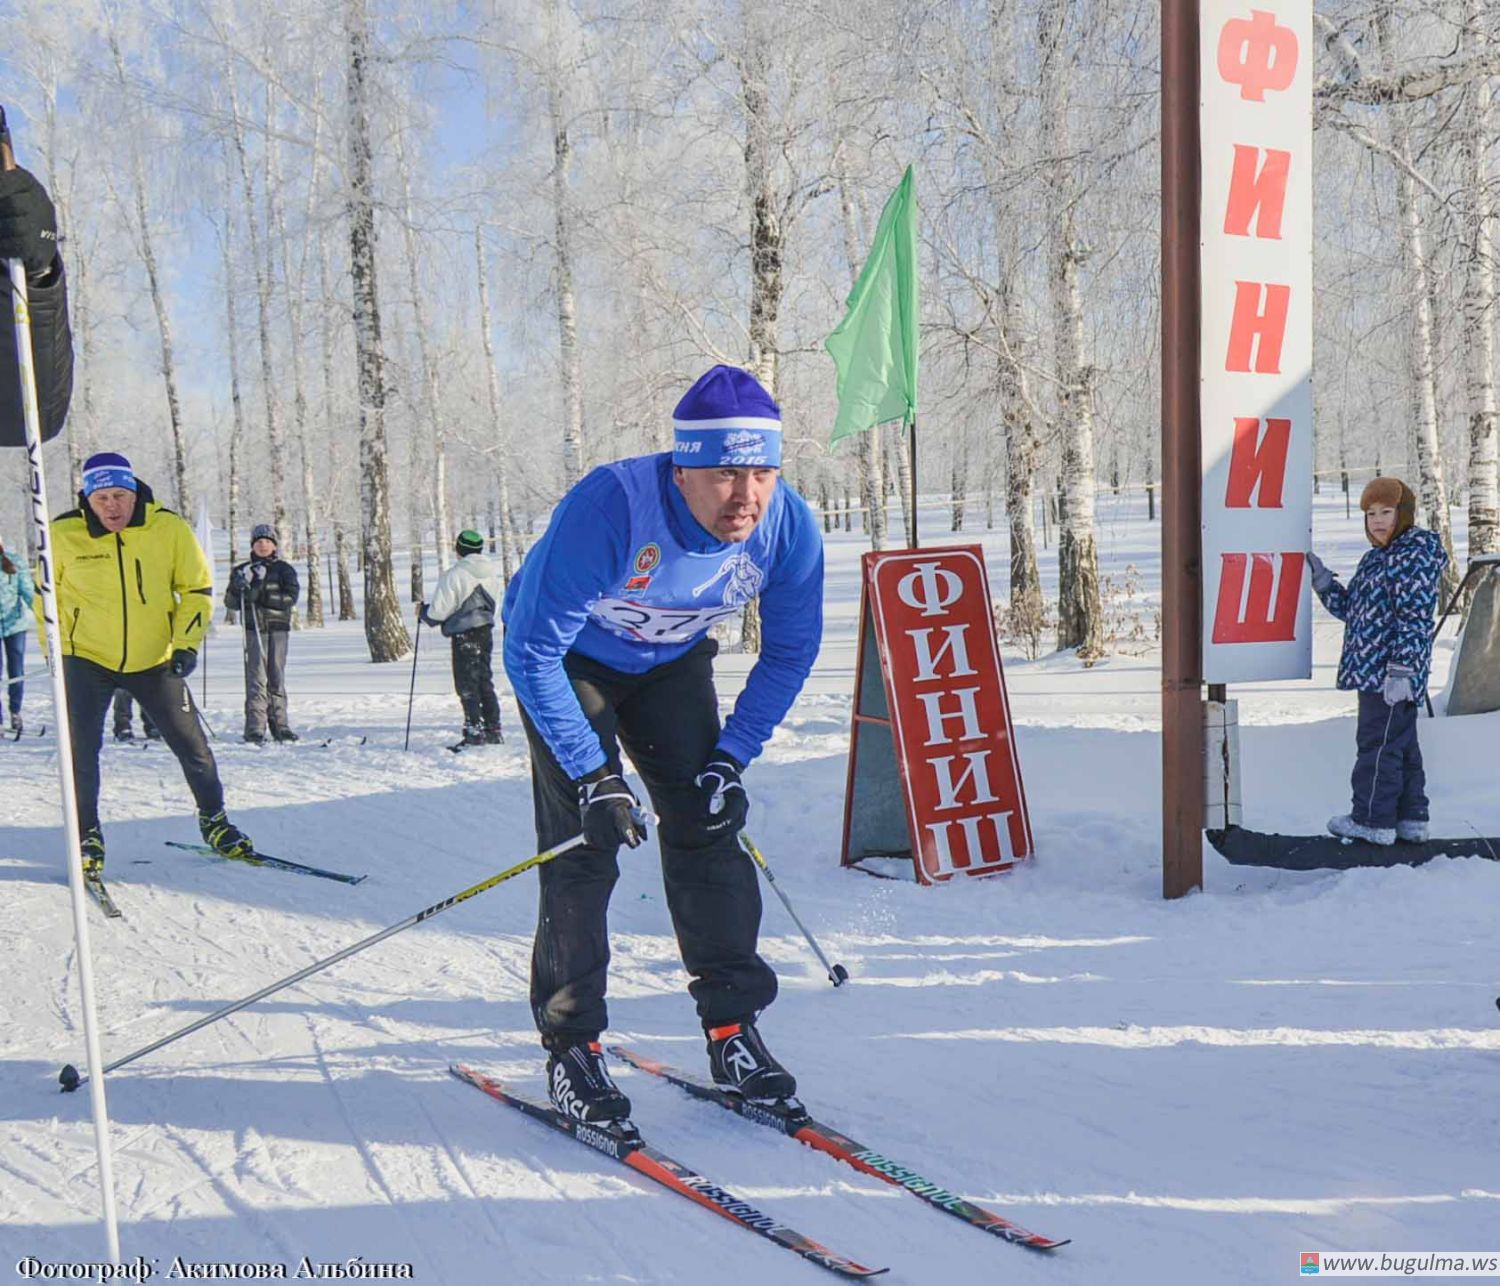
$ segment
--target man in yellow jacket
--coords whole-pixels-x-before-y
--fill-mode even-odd
[[[105,715],[116,688],[126,689],[139,703],[179,761],[196,802],[201,832],[206,843],[227,857],[254,852],[250,840],[227,819],[216,763],[197,719],[186,681],[197,664],[197,648],[209,625],[212,609],[210,567],[191,527],[179,515],[157,503],[122,454],[107,452],[93,455],[85,462],[79,508],[52,520],[56,588],[85,874],[95,879],[103,876],[104,844],[98,817],[99,763]]]

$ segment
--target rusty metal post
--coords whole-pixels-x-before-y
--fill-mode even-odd
[[[1161,41],[1162,257],[1162,594],[1163,598],[1162,745],[1163,896],[1174,899],[1202,887],[1202,833],[1204,814],[1204,736],[1201,698],[1202,656],[1200,345],[1200,129],[1199,8],[1197,0],[1163,0]]]

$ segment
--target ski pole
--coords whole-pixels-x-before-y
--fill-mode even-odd
[[[849,980],[849,974],[842,964],[831,964],[810,932],[798,916],[785,892],[780,887],[764,856],[748,835],[742,831],[739,835],[739,842],[746,853],[752,858],[776,893],[824,968],[834,987],[838,987]]]
[[[189,686],[187,690],[188,699],[192,703],[196,716],[203,725],[211,740],[218,741],[217,736],[202,710],[193,699]],[[143,721],[145,717],[145,710],[142,706]]]
[[[403,752],[409,750],[410,731],[414,698],[414,692],[422,624],[420,608],[414,637],[413,660],[405,738]]]
[[[107,1073],[138,1059],[281,990],[427,919],[583,844],[585,838],[580,834],[552,848],[537,854],[409,917],[310,965],[285,978],[193,1022],[184,1027],[106,1065],[102,1070]],[[59,1082],[64,1092],[71,1092],[91,1079],[88,1074],[81,1074],[73,1064],[67,1064],[60,1071]]]
[[[67,873],[72,910],[86,1049],[91,1060],[101,1058],[80,844],[80,830],[73,772],[74,758],[55,579],[55,549],[51,533],[44,464],[42,427],[37,395],[26,270],[21,258],[8,258],[4,263],[9,280],[28,469],[30,507],[38,554],[36,591],[41,595],[56,724],[57,760]],[[105,1084],[102,1078],[91,1087],[91,1103],[107,1251],[112,1265],[120,1265],[120,1249]],[[16,167],[5,113],[0,107],[0,170]]]

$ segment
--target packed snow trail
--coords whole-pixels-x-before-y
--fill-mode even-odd
[[[1039,860],[1005,878],[931,891],[837,869],[852,679],[858,536],[829,537],[829,608],[823,658],[787,724],[747,773],[752,832],[819,944],[853,976],[836,990],[775,898],[767,896],[762,943],[783,987],[761,1024],[769,1043],[827,1119],[975,1203],[1073,1241],[1047,1258],[1022,1254],[924,1208],[906,1194],[614,1064],[651,1137],[751,1203],[905,1282],[1152,1286],[1166,1279],[1257,1286],[1293,1275],[1301,1249],[1483,1249],[1500,1223],[1494,1084],[1500,1045],[1493,916],[1500,865],[1462,859],[1411,869],[1304,874],[1230,867],[1209,851],[1202,896],[1160,901],[1156,656],[1119,655],[1087,671],[1069,657],[1005,658]],[[730,1286],[827,1279],[800,1263],[528,1122],[492,1110],[446,1072],[462,1060],[539,1095],[542,1065],[526,998],[536,891],[528,875],[131,1065],[109,1079],[123,1253],[195,1262],[410,1262],[417,1281],[607,1282]],[[179,772],[162,747],[105,746],[102,801],[110,880],[126,918],[96,925],[93,944],[106,1058],[138,1047],[534,852],[523,739],[450,755],[458,714],[444,653],[421,654],[410,754],[401,753],[410,666],[369,666],[354,622],[294,636],[289,681],[294,725],[328,749],[238,744],[238,652],[232,630],[212,640],[207,709],[233,816],[266,852],[369,877],[356,887],[210,860],[165,845],[199,839]],[[98,1260],[102,1245],[86,1097],[57,1093],[56,1072],[82,1045],[49,737],[3,743],[0,945],[0,1274],[22,1259]],[[1338,628],[1319,616],[1313,680],[1239,687],[1247,825],[1311,833],[1347,802],[1353,702],[1332,688]],[[626,856],[612,905],[611,1042],[638,1046],[692,1071],[707,1066],[660,888],[654,842]],[[1422,723],[1435,826],[1500,832],[1493,768],[1500,715]],[[1099,538],[1106,574],[1135,563],[1153,594],[1156,527],[1104,504]],[[1331,504],[1318,510],[1318,550],[1346,570],[1359,555],[1359,529]],[[727,703],[748,660],[728,652],[717,662]],[[1002,531],[984,537],[998,594],[1005,562]],[[43,698],[28,692],[28,716],[50,722]]]

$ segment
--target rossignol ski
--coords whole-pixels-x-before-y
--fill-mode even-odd
[[[123,914],[114,902],[102,878],[84,876],[84,889],[96,903],[107,918],[123,918]]]
[[[510,1106],[655,1181],[674,1192],[834,1273],[851,1278],[867,1278],[888,1271],[882,1268],[869,1268],[838,1254],[782,1224],[648,1144],[630,1122],[608,1124],[579,1121],[513,1091],[499,1081],[462,1064],[452,1064],[449,1072],[500,1102]]]
[[[242,862],[252,865],[268,867],[293,873],[334,880],[353,885],[367,879],[366,875],[353,875],[327,870],[256,852],[241,856],[220,853],[209,845],[172,841],[166,841],[166,845],[207,856]]]
[[[607,1051],[640,1070],[667,1080],[694,1097],[716,1104],[756,1124],[770,1128],[844,1162],[891,1185],[908,1191],[923,1201],[1007,1242],[1038,1250],[1052,1250],[1068,1243],[1068,1239],[1054,1239],[1028,1230],[1006,1218],[962,1198],[926,1178],[811,1117],[799,1100],[789,1099],[780,1104],[755,1102],[724,1090],[705,1079],[624,1046],[613,1045]]]

